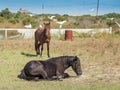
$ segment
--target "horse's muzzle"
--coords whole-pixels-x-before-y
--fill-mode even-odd
[[[82,72],[78,72],[80,73],[77,73],[77,77],[78,76],[82,75]]]

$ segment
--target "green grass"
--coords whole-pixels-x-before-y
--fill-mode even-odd
[[[62,81],[36,81],[38,82],[32,81],[28,81],[17,78],[17,75],[21,73],[20,72],[26,63],[31,60],[43,60],[47,59],[46,50],[46,45],[44,45],[44,49],[43,56],[42,58],[34,56],[35,55],[34,46],[34,41],[33,39],[21,40],[0,40],[0,90],[120,90],[120,84],[119,86],[120,80],[120,59],[119,61],[120,54],[119,56],[120,50],[120,42],[118,38],[108,39],[98,39],[88,38],[86,39],[74,39],[72,42],[70,41],[52,40],[50,46],[51,57],[54,57],[64,55],[76,55],[80,57],[82,66],[83,74],[81,77],[77,78],[72,78],[65,79]],[[76,76],[75,75],[71,68],[66,71],[67,72],[72,76]]]

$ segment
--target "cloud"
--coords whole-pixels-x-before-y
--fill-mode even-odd
[[[95,11],[95,8],[93,8],[88,11],[93,12]]]

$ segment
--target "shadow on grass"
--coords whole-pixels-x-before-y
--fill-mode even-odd
[[[73,76],[66,77],[59,79],[57,79],[57,76],[56,76],[52,78],[47,79],[43,79],[41,76],[41,78],[37,77],[33,77],[35,78],[31,77],[21,78],[19,74],[17,77],[17,78],[26,80],[27,81],[63,81],[65,79],[75,78],[74,79],[79,77]]]
[[[22,55],[29,57],[36,57],[38,55],[34,54],[33,54],[21,52],[21,56]]]

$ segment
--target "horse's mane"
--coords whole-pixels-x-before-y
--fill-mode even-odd
[[[67,61],[69,57],[70,58],[73,58],[75,56],[60,56],[58,57],[54,57],[47,60],[48,61]]]
[[[70,59],[70,58],[74,58],[74,56],[60,56],[58,57],[54,57],[47,60],[45,61],[52,62],[56,62],[63,63],[67,62],[68,63]]]

